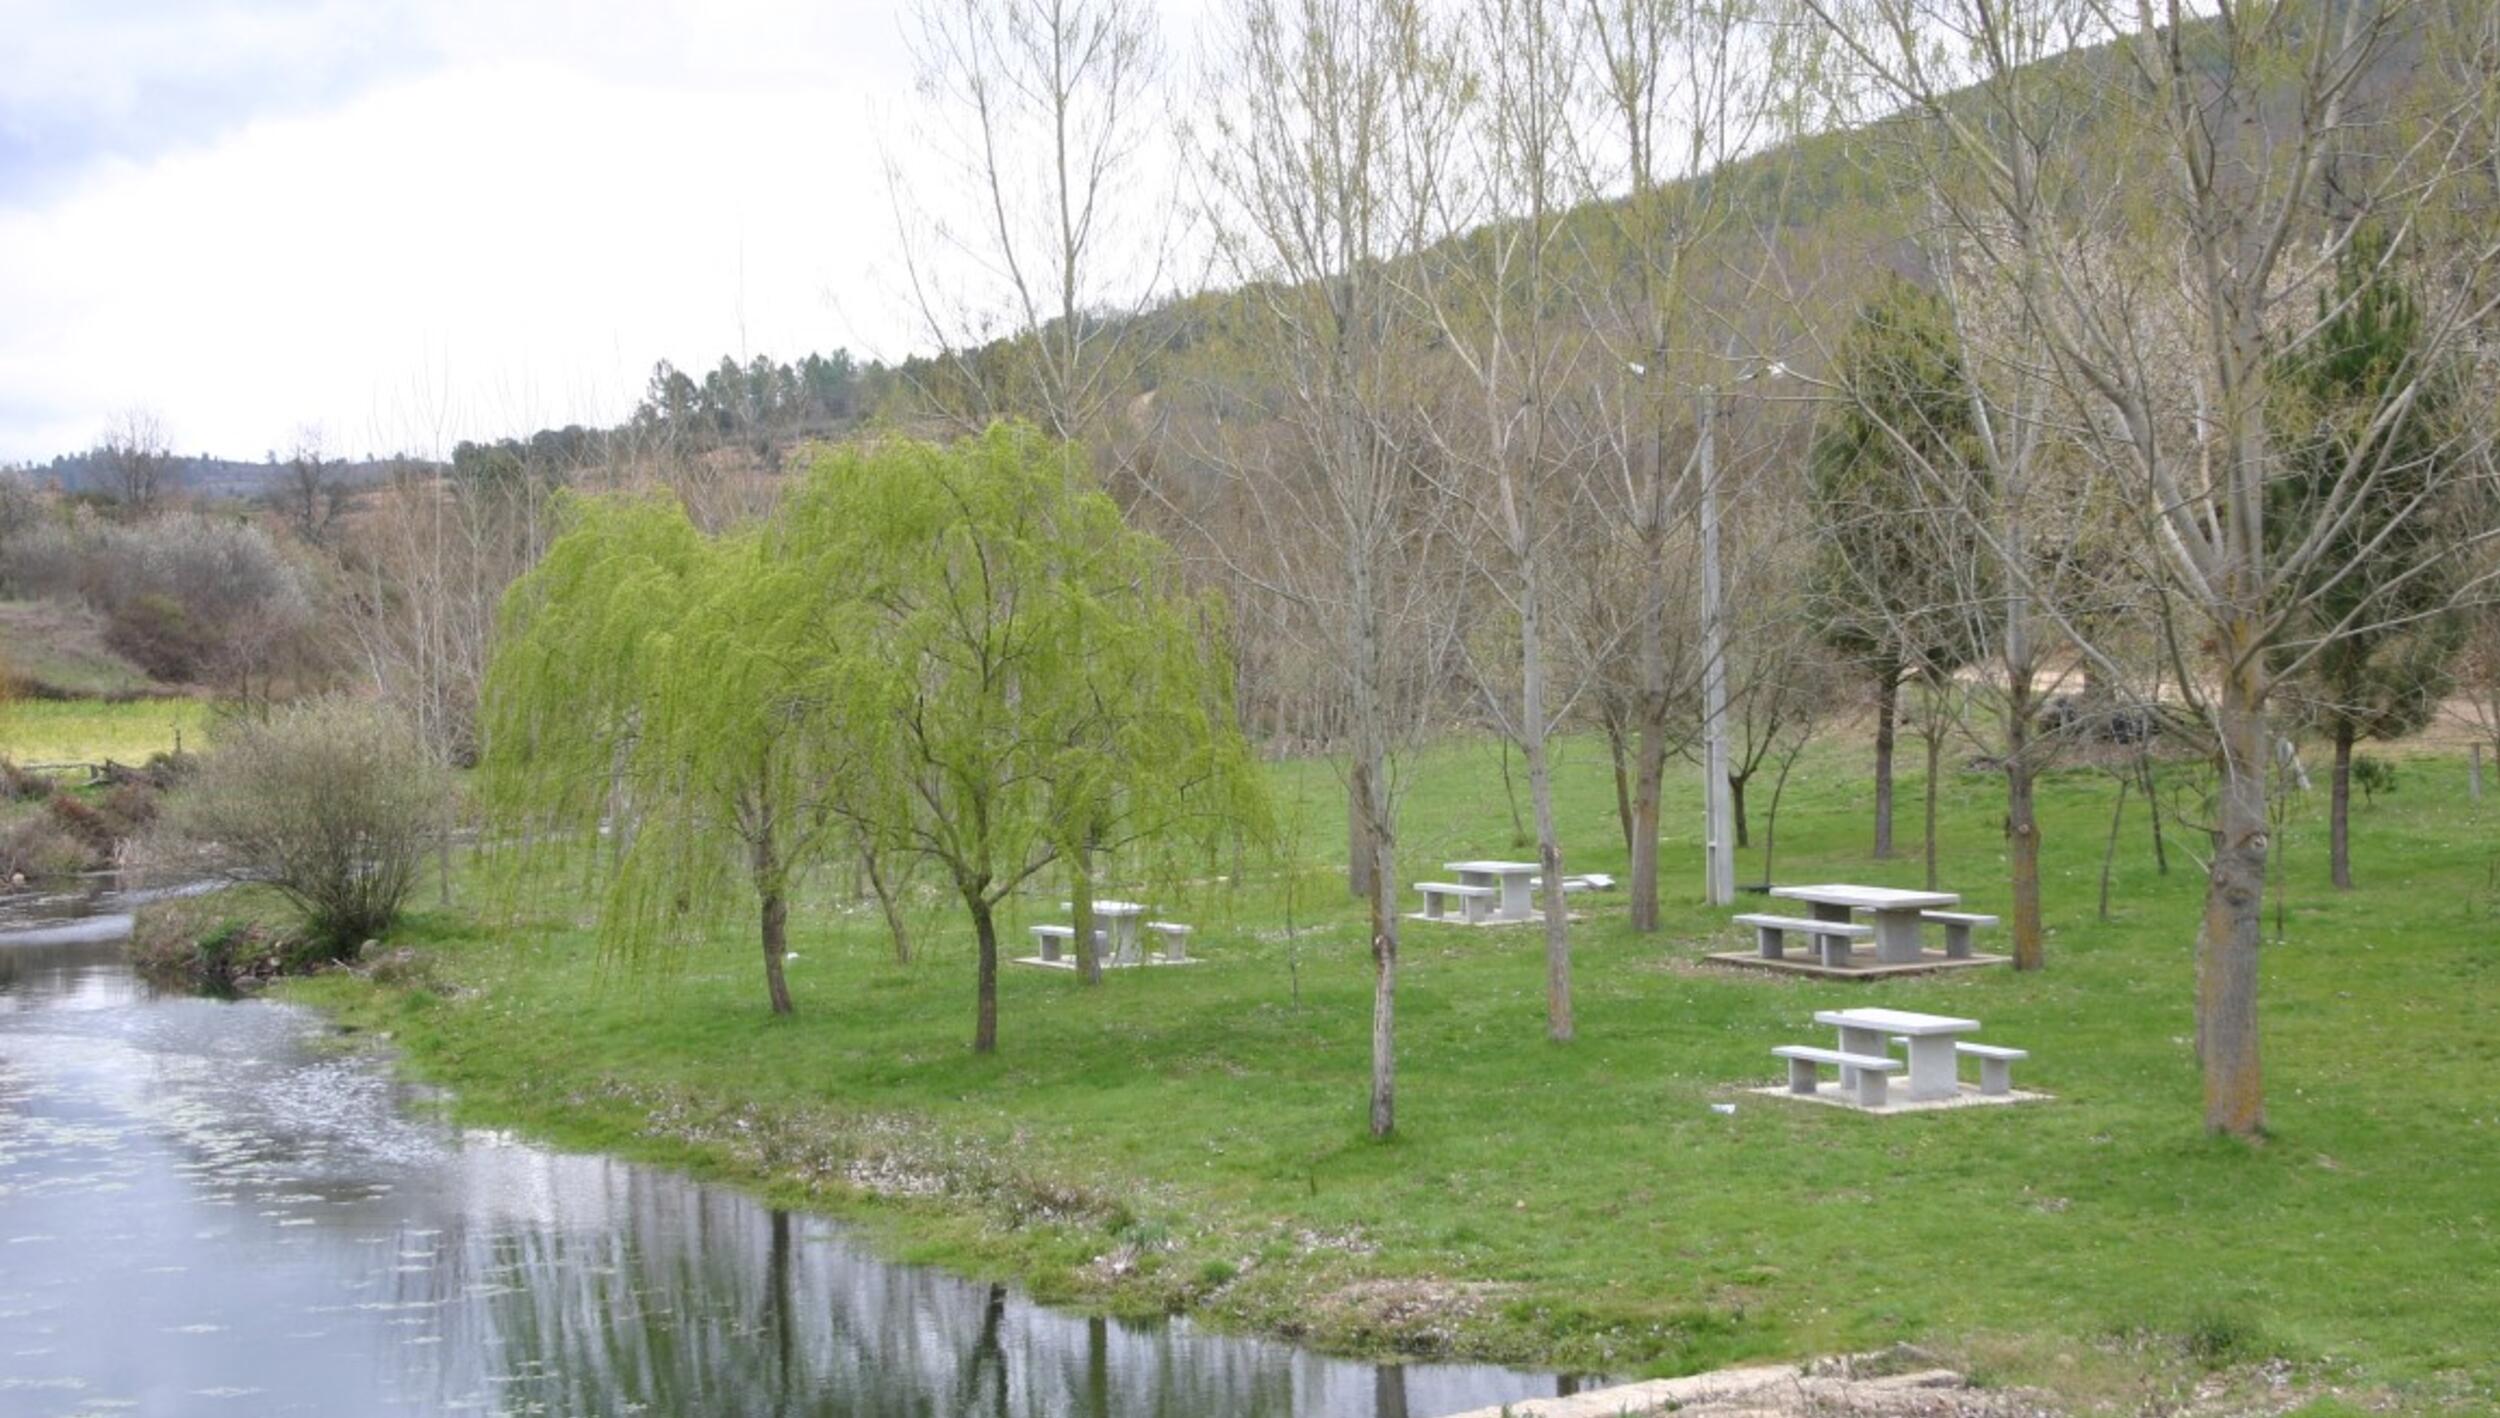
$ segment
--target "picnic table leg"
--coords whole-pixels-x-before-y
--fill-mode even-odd
[[[1967,959],[1973,955],[1972,931],[1968,924],[1959,922],[1946,922],[1944,927],[1946,943],[1945,952],[1949,959]]]
[[[1909,1090],[1912,1100],[1929,1100],[1955,1096],[1958,1092],[1955,1043],[1951,1035],[1910,1036],[1907,1041],[1909,1060]]]
[[[1887,964],[1914,963],[1921,959],[1920,915],[1916,910],[1875,912],[1877,952],[1880,961]]]
[[[1784,937],[1781,928],[1768,926],[1757,926],[1758,952],[1763,959],[1778,960],[1784,958]]]
[[[1846,968],[1852,964],[1850,957],[1853,947],[1849,938],[1845,936],[1833,937],[1815,936],[1812,948],[1820,962],[1828,968]],[[1822,902],[1809,903],[1813,919],[1844,924],[1851,922],[1853,913],[1850,907]]]
[[[1851,1026],[1840,1026],[1838,1047],[1840,1052],[1865,1056],[1882,1057],[1887,1055],[1886,1036],[1882,1031]],[[1854,1091],[1858,1082],[1858,1069],[1844,1065],[1840,1069],[1842,1087]]]
[[[1534,914],[1531,902],[1531,893],[1526,876],[1510,872],[1502,877],[1502,910],[1505,917],[1513,919],[1525,919]]]

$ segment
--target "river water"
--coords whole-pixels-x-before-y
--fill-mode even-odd
[[[739,1192],[596,1155],[554,1153],[500,1134],[448,1127],[380,1060],[323,1046],[322,1021],[290,1005],[154,996],[124,966],[115,899],[0,900],[0,1415],[368,1414],[949,1415],[1237,1415],[1420,1418],[1569,1390],[1568,1379],[1489,1366],[1354,1364],[1269,1341],[1212,1334],[1181,1320],[1134,1324],[1043,1308],[1007,1288],[876,1258],[836,1222],[770,1208]]]

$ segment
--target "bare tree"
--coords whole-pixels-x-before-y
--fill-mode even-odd
[[[1415,655],[1435,588],[1422,570],[1430,509],[1419,509],[1418,436],[1408,424],[1420,332],[1404,313],[1390,262],[1426,246],[1443,205],[1437,196],[1460,95],[1447,42],[1424,13],[1400,0],[1237,0],[1207,77],[1217,96],[1204,154],[1210,192],[1222,208],[1218,246],[1245,288],[1274,415],[1267,430],[1208,446],[1209,468],[1243,494],[1234,504],[1247,536],[1201,539],[1237,576],[1295,612],[1341,685],[1357,875],[1368,899],[1374,979],[1370,1131],[1385,1138],[1395,1127],[1395,1005],[1399,945],[1391,752],[1415,710],[1397,669]]]
[[[1554,686],[1552,566],[1573,516],[1585,462],[1563,443],[1575,420],[1556,417],[1556,402],[1568,400],[1583,340],[1573,320],[1559,319],[1568,219],[1583,194],[1573,126],[1582,70],[1565,0],[1474,0],[1464,32],[1476,95],[1451,164],[1461,178],[1439,184],[1437,229],[1474,234],[1427,252],[1412,264],[1412,286],[1457,370],[1458,393],[1428,418],[1454,513],[1473,523],[1463,545],[1490,549],[1475,559],[1499,603],[1512,639],[1507,667],[1475,675],[1494,725],[1524,756],[1542,876],[1548,1037],[1560,1043],[1573,1037],[1570,943],[1548,739],[1572,712],[1574,693]]]
[[[1699,303],[1713,277],[1714,245],[1727,235],[1736,210],[1735,183],[1697,180],[1744,154],[1773,129],[1779,29],[1759,25],[1749,0],[1699,6],[1687,0],[1582,0],[1583,58],[1595,73],[1607,139],[1588,144],[1594,186],[1626,194],[1603,208],[1605,269],[1625,274],[1589,292],[1589,312],[1609,355],[1588,381],[1611,415],[1601,423],[1606,514],[1629,527],[1638,550],[1633,631],[1630,912],[1636,931],[1659,927],[1658,840],[1664,769],[1677,737],[1676,648],[1668,644],[1669,610],[1680,569],[1673,554],[1694,463],[1676,452],[1675,432],[1721,372],[1722,341],[1710,339]]]
[[[174,459],[164,424],[154,411],[135,407],[114,417],[97,449],[96,459],[108,491],[126,517],[136,521],[155,514],[170,494]]]
[[[939,345],[946,383],[922,391],[932,405],[975,429],[998,417],[1029,417],[1060,440],[1107,442],[1106,416],[1135,395],[1138,366],[1159,344],[1161,327],[1144,313],[1165,290],[1176,234],[1171,173],[1156,168],[1150,139],[1161,133],[1164,63],[1154,8],[1142,0],[917,0],[911,45],[930,122],[920,147],[949,170],[936,182],[888,163],[908,283],[927,335]],[[953,251],[959,258],[941,279],[923,249]]]
[[[2393,478],[2385,439],[2363,439],[2292,526],[2271,507],[2287,476],[2273,385],[2281,360],[2321,338],[2315,292],[2345,249],[2373,223],[2396,231],[2390,256],[2430,266],[2421,361],[2396,381],[2373,420],[2402,428],[2429,380],[2492,314],[2490,229],[2457,227],[2449,214],[2493,204],[2491,75],[2500,52],[2500,13],[2404,1],[2323,11],[2283,0],[2230,4],[2204,15],[2180,1],[2124,7],[2048,0],[1802,0],[1851,61],[1859,97],[1911,114],[1929,161],[1920,178],[1969,278],[2004,293],[2020,312],[1999,335],[1997,359],[2037,370],[2048,391],[2040,411],[2112,484],[2158,601],[2178,685],[2208,730],[2217,766],[2215,841],[2198,950],[2198,1042],[2209,1131],[2254,1136],[2265,1126],[2256,996],[2270,837],[2267,776],[2279,737],[2269,717],[2276,685],[2327,638],[2299,627],[2304,596],[2349,574],[2354,550],[2340,534]],[[2123,671],[2049,595],[2035,601],[2105,673]],[[2352,625],[2382,620],[2389,600],[2369,596],[2345,618]],[[2488,531],[2452,540],[2433,561],[2468,550]],[[2392,519],[2436,515],[2431,501],[2417,498]]]
[[[347,489],[332,461],[325,456],[323,433],[317,425],[300,425],[282,470],[279,495],[288,522],[309,546],[326,547],[346,506]]]

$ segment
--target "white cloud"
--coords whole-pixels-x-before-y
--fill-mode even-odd
[[[876,145],[877,126],[909,99],[909,81],[889,5],[814,6],[750,0],[725,6],[451,5],[418,15],[439,65],[383,81],[320,113],[271,112],[189,146],[93,163],[75,183],[0,217],[0,459],[40,457],[85,446],[115,409],[141,403],[159,409],[181,448],[255,457],[307,420],[325,425],[334,450],[356,453],[620,416],[659,357],[698,367],[727,353],[898,352],[910,329],[892,295],[892,230]]]

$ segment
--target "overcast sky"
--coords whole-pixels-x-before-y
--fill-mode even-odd
[[[786,357],[839,346],[888,358],[910,348],[878,143],[907,144],[911,83],[895,0],[0,0],[0,405],[0,461],[36,459],[89,446],[118,410],[152,408],[180,450],[254,459],[316,423],[334,454],[447,448],[452,439],[619,418],[661,357],[698,370],[728,352]]]

